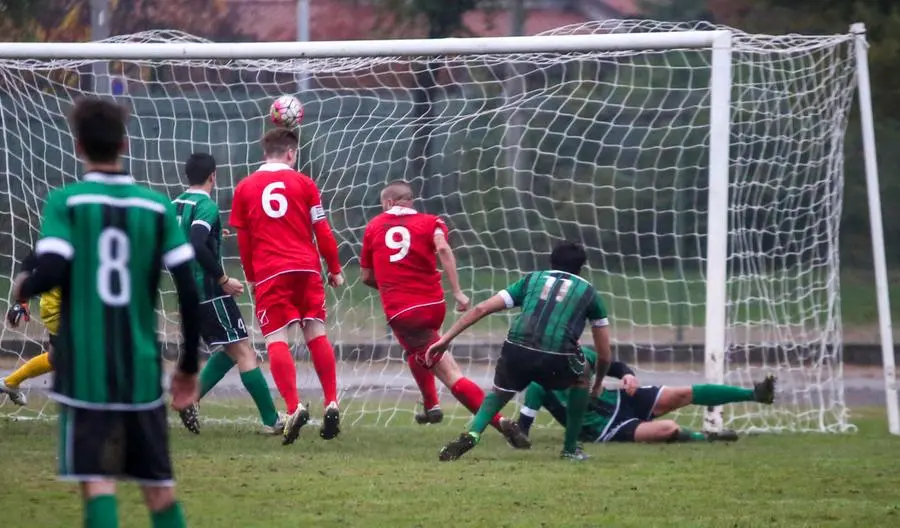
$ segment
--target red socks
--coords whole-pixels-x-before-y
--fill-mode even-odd
[[[467,377],[461,377],[450,389],[455,398],[467,408],[473,415],[477,413],[484,399],[484,391]],[[499,429],[499,423],[502,416],[498,412],[492,419],[490,424]]]
[[[324,406],[326,407],[333,402],[337,403],[336,362],[333,349],[327,337],[323,335],[314,339],[307,344],[311,358],[322,388],[324,397]]]
[[[424,408],[427,411],[435,408],[439,406],[439,399],[435,381],[435,377],[431,371],[417,361],[415,355],[407,354],[407,362],[410,368],[412,374],[422,395]]]
[[[267,346],[268,357],[270,362],[270,369],[275,383],[278,390],[285,402],[289,414],[294,413],[299,405],[299,396],[297,386],[297,382],[296,367],[288,345],[284,342],[273,342]]]

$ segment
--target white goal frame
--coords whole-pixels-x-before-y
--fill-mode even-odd
[[[727,272],[729,219],[730,150],[733,32],[728,30],[652,33],[568,35],[513,37],[348,41],[231,43],[0,43],[0,59],[50,59],[120,60],[137,59],[199,59],[218,60],[365,57],[406,57],[530,53],[549,53],[686,48],[711,50],[708,216],[724,221],[709,222],[707,237],[705,328],[705,376],[709,383],[722,383],[725,372]],[[900,422],[883,232],[865,32],[864,24],[853,24],[849,30],[855,35],[855,55],[875,277],[887,410],[890,433],[900,436]],[[705,428],[715,430],[722,426],[721,407],[706,411]]]

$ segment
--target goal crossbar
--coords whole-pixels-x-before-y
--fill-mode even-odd
[[[159,60],[172,59],[198,59],[229,60],[370,57],[395,57],[449,55],[465,55],[585,52],[609,50],[690,49],[712,47],[724,39],[730,45],[731,30],[709,30],[666,33],[596,34],[549,36],[387,40],[229,43],[127,43],[105,42],[70,43],[0,43],[0,58],[11,59]]]

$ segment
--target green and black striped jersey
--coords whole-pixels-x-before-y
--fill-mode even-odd
[[[93,172],[85,175],[83,181],[51,192],[43,213],[41,238],[36,246],[36,254],[55,253],[70,261],[68,285],[63,288],[61,325],[54,351],[54,397],[65,404],[87,408],[129,410],[154,407],[162,403],[162,357],[157,335],[157,315],[155,311],[162,265],[173,268],[192,259],[194,253],[178,226],[174,208],[165,196],[139,185],[128,175]]]
[[[174,203],[179,224],[186,239],[190,240],[190,232],[193,226],[198,224],[203,226],[209,231],[206,241],[207,246],[216,260],[221,263],[221,248],[222,228],[219,208],[207,193],[201,190],[189,189],[177,197],[173,202]],[[193,275],[197,284],[201,302],[221,297],[225,295],[215,278],[206,273],[198,262],[194,261],[192,265]]]
[[[608,320],[605,305],[594,287],[581,277],[560,271],[551,270],[530,273],[499,293],[506,303],[507,308],[520,307],[521,311],[512,322],[507,339],[511,343],[544,352],[562,354],[575,354],[578,350],[578,342],[589,319],[593,326],[607,326]]]

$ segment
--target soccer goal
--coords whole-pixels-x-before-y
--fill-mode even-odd
[[[385,182],[403,177],[415,184],[421,209],[444,216],[451,228],[463,283],[476,302],[546,263],[553,242],[568,238],[584,242],[591,256],[588,277],[608,301],[616,355],[636,367],[644,382],[658,384],[727,383],[747,386],[769,372],[779,376],[776,406],[742,405],[679,416],[686,425],[772,431],[846,431],[852,427],[845,393],[838,242],[844,177],[844,139],[857,89],[865,150],[867,178],[885,387],[891,431],[900,435],[864,28],[860,24],[841,36],[757,36],[720,26],[639,21],[605,21],[561,28],[536,37],[342,42],[215,43],[174,31],[154,31],[80,44],[0,43],[0,187],[5,204],[0,213],[0,274],[7,282],[38,235],[40,209],[50,189],[74,181],[79,171],[64,115],[77,95],[96,92],[114,96],[132,109],[127,166],[137,179],[174,197],[182,190],[181,164],[192,151],[212,152],[218,162],[216,199],[227,215],[234,186],[262,160],[257,142],[267,125],[265,112],[274,97],[291,93],[304,104],[299,167],[318,183],[339,241],[349,285],[329,293],[329,330],[339,356],[339,384],[347,423],[411,424],[419,393],[383,320],[378,297],[357,279],[362,226],[379,211],[378,193]],[[486,387],[510,317],[497,315],[463,335],[452,350],[468,375]],[[37,317],[21,330],[3,329],[0,372],[41,350],[44,333]],[[203,407],[203,415],[228,421],[253,419],[251,408],[229,376]],[[43,395],[47,380],[28,381],[30,404],[22,409],[0,397],[0,414],[24,417],[53,416],[55,409]],[[160,335],[171,360],[178,344],[173,294],[161,295]],[[302,398],[321,405],[321,396],[303,346],[297,347]],[[241,276],[234,237],[225,239],[228,275]],[[470,415],[460,407],[448,416],[462,424]],[[255,323],[248,297],[241,299],[247,321]],[[452,409],[453,397],[444,390],[443,405]]]

